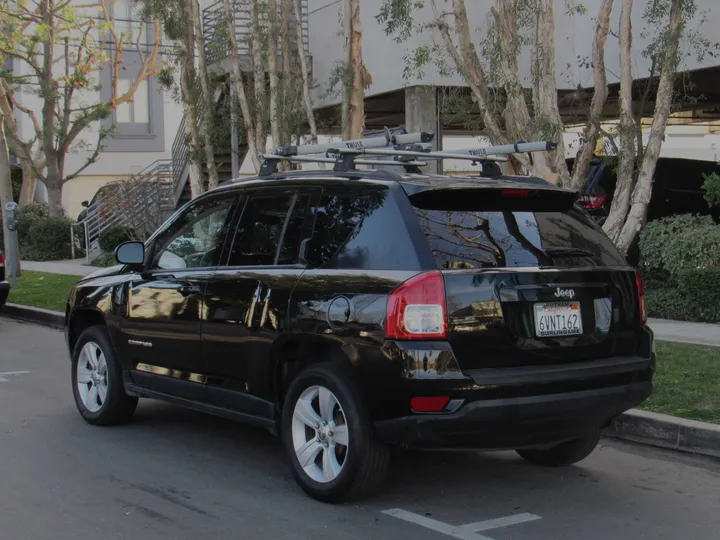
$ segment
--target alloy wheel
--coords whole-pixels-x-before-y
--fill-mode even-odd
[[[99,411],[102,407],[107,397],[108,385],[108,375],[107,362],[104,354],[101,349],[96,343],[89,341],[83,347],[78,358],[76,375],[78,392],[83,404],[88,411],[94,413]]]
[[[300,395],[294,407],[292,423],[292,442],[298,462],[308,476],[317,483],[327,483],[337,479],[347,460],[350,442],[347,421],[343,410],[336,396],[327,387],[316,385],[308,388]]]

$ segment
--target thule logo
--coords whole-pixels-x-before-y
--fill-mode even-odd
[[[553,295],[558,298],[571,299],[575,298],[575,291],[571,289],[563,289],[558,287]]]
[[[346,144],[347,148],[352,149],[364,149],[364,145],[362,141],[347,141]]]

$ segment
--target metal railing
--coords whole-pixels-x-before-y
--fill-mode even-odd
[[[186,174],[188,152],[189,152],[187,137],[185,131],[186,118],[183,116],[171,148],[171,165],[173,181],[173,184],[176,185],[180,183],[184,174]]]
[[[88,207],[84,218],[70,227],[74,239],[76,229],[80,228],[84,234],[88,262],[91,257],[91,252],[97,252],[100,233],[112,227],[125,227],[132,230],[140,240],[154,231],[164,220],[165,216],[175,208],[173,196],[173,173],[171,161],[166,159],[153,162],[147,167],[127,180],[121,180],[114,183],[106,195]],[[73,240],[73,257],[75,243]]]
[[[205,37],[205,50],[206,58],[211,62],[217,62],[229,57],[227,27],[223,0],[219,0],[203,10],[202,14]],[[251,56],[250,43],[253,32],[251,14],[251,0],[231,0],[233,7],[233,19],[232,24],[238,44],[238,51],[241,56]],[[308,7],[307,0],[301,0],[301,23],[303,39],[303,46],[307,55],[309,52],[308,17]],[[290,33],[291,43],[295,44],[295,28],[296,20],[293,12],[290,23]],[[265,29],[268,23],[267,15],[264,11],[260,13],[258,24]],[[278,51],[282,50],[278,41]]]

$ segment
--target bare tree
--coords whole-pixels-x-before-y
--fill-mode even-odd
[[[82,134],[102,120],[108,119],[119,105],[132,101],[141,82],[161,71],[162,64],[158,59],[160,47],[160,26],[157,19],[150,22],[141,21],[135,48],[141,63],[139,71],[126,92],[118,93],[118,83],[126,37],[122,32],[118,35],[108,11],[109,0],[103,0],[99,5],[104,23],[98,38],[94,31],[97,25],[95,18],[72,8],[67,1],[41,0],[31,5],[21,2],[7,3],[3,9],[4,22],[11,19],[17,22],[15,28],[25,28],[22,32],[3,32],[0,36],[0,54],[22,63],[30,74],[23,79],[23,90],[35,92],[43,101],[42,110],[36,111],[22,105],[11,85],[5,85],[6,94],[14,108],[28,117],[45,156],[46,170],[40,170],[33,164],[35,171],[47,188],[52,215],[62,215],[62,188],[65,183],[80,174],[97,160],[108,131],[101,128],[97,136],[97,141],[84,163],[72,173],[67,173],[65,169],[67,155],[77,147]],[[89,89],[89,76],[103,69],[109,69],[112,77],[110,97],[88,105],[78,104],[76,99],[83,89]],[[141,40],[149,25],[152,30],[152,43],[148,45]],[[19,144],[22,140],[20,132],[10,131],[11,138]],[[32,160],[32,156],[22,155],[21,159]],[[91,89],[99,92],[99,85]]]
[[[618,127],[619,138],[617,180],[609,214],[603,226],[604,230],[614,242],[618,240],[630,206],[630,197],[634,183],[634,174],[636,155],[635,122],[633,114],[633,101],[632,90],[633,86],[632,63],[632,16],[633,0],[621,0],[620,30],[619,34],[620,54],[620,119]],[[639,143],[642,147],[642,136]]]
[[[362,34],[360,12],[360,0],[345,0],[343,13],[346,43],[346,65],[347,75],[346,94],[343,104],[343,136],[347,139],[357,139],[362,137],[365,125],[364,92],[372,83],[372,78],[364,63],[362,53]]]
[[[687,0],[670,0],[669,22],[664,36],[664,41],[660,64],[660,76],[658,86],[653,119],[636,186],[633,191],[630,210],[619,237],[616,243],[620,249],[627,250],[644,226],[647,218],[647,212],[652,192],[652,183],[673,101],[674,86],[679,59],[678,48],[684,25],[683,12]]]
[[[583,142],[574,164],[570,186],[579,190],[584,186],[594,152],[596,141],[600,132],[600,122],[602,113],[608,94],[605,60],[605,47],[609,31],[610,21],[613,5],[613,0],[603,0],[599,11],[592,51],[592,61],[594,76],[594,91],[587,120],[583,134]],[[623,39],[631,40],[631,28],[626,28],[628,35],[623,34],[623,23],[621,19],[620,39],[621,47],[623,46]],[[623,11],[627,2],[623,0]],[[632,77],[630,73],[630,84],[632,84]],[[632,0],[629,0],[631,10]],[[627,24],[631,22],[628,17]],[[631,92],[631,87],[627,90]],[[630,50],[628,46],[628,55]],[[628,64],[628,68],[632,67]]]
[[[206,63],[205,54],[205,39],[202,25],[200,8],[197,0],[185,0],[188,4],[188,13],[191,18],[193,29],[194,49],[197,54],[197,75],[200,85],[202,102],[200,108],[201,123],[200,127],[206,166],[208,173],[208,189],[213,189],[219,185],[219,180],[212,137],[214,94],[211,89],[210,77]]]
[[[295,38],[297,49],[301,76],[303,104],[310,131],[311,143],[317,143],[318,137],[317,125],[315,120],[310,90],[311,84],[309,70],[304,44],[301,21],[302,21],[301,6],[301,0],[284,0],[287,1],[292,1],[293,5],[295,21]]]

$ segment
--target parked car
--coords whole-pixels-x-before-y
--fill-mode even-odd
[[[139,398],[158,399],[269,429],[283,440],[296,482],[311,496],[328,503],[363,496],[383,482],[392,448],[465,447],[514,450],[535,465],[564,466],[583,460],[596,448],[603,425],[650,396],[655,363],[652,332],[646,325],[643,282],[577,201],[577,193],[528,177],[453,177],[396,173],[381,169],[343,172],[290,172],[228,183],[191,201],[168,220],[146,243],[129,242],[117,247],[118,266],[98,271],[79,282],[68,299],[65,333],[72,361],[72,386],[78,411],[89,424],[108,425],[130,421]]]
[[[7,298],[9,294],[10,286],[6,280],[5,273],[5,262],[4,255],[2,250],[0,250],[0,307],[6,304]]]
[[[112,196],[121,186],[120,181],[113,181],[99,188],[90,201],[83,201],[81,204],[84,208],[78,215],[76,222],[79,223],[86,219],[89,208],[94,207],[98,204],[98,214],[101,219],[114,210],[111,208],[105,208],[102,203],[104,198]],[[80,247],[84,249],[88,249],[88,244],[85,238],[85,231],[81,228],[78,232],[78,239]],[[90,244],[98,239],[99,234],[93,230],[90,235]]]
[[[654,220],[669,216],[688,213],[693,214],[712,215],[716,221],[720,221],[720,207],[711,208],[705,199],[702,187],[704,180],[703,174],[720,173],[720,166],[714,162],[673,158],[659,158],[656,169],[652,196],[648,209],[648,220]],[[592,159],[590,170],[580,198],[581,205],[602,225],[609,213],[617,181],[616,173],[613,165],[600,158]]]

